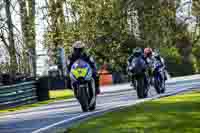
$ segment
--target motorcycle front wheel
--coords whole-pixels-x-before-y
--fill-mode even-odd
[[[165,88],[165,80],[163,78],[159,77],[158,78],[154,80],[154,86],[157,93],[160,94],[164,93],[166,89]]]
[[[96,100],[97,96],[96,89],[95,81],[93,79],[91,82],[91,86],[89,87],[93,87],[90,89],[94,91],[91,92],[94,94],[90,95],[90,102],[91,106],[90,104],[89,109],[91,111],[94,111],[96,108]],[[94,100],[94,101],[93,102],[93,100]],[[91,105],[91,103],[92,103],[92,104]]]
[[[80,105],[81,103],[81,107],[83,112],[87,112],[89,109],[89,103],[88,102],[89,100],[87,92],[87,88],[79,88],[78,93],[78,97],[77,95]]]

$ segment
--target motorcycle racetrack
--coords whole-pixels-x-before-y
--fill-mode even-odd
[[[150,89],[148,98],[144,99],[138,99],[135,90],[128,84],[117,85],[104,87],[101,88],[102,94],[98,96],[97,101],[97,106],[96,111],[83,113],[79,104],[76,99],[64,100],[49,104],[41,107],[37,107],[30,109],[13,113],[3,114],[0,115],[0,132],[3,133],[52,133],[56,131],[54,130],[65,128],[78,121],[92,116],[99,115],[103,113],[115,110],[121,108],[136,104],[142,102],[154,99],[165,96],[172,95],[192,89],[200,88],[200,75],[193,75],[195,76],[190,76],[170,79],[166,84],[166,93],[161,95],[157,95],[154,88]]]

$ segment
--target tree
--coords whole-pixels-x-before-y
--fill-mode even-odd
[[[5,5],[5,9],[7,21],[6,21],[8,28],[8,38],[9,44],[7,43],[5,38],[3,34],[3,33],[2,31],[0,36],[4,44],[8,50],[10,57],[10,66],[11,70],[10,71],[13,77],[15,77],[16,72],[18,68],[17,67],[16,51],[14,39],[13,26],[13,24],[11,16],[10,7],[11,5],[10,0],[4,0]]]
[[[127,17],[126,10],[124,10],[124,1],[122,0],[117,1],[113,0],[104,0],[100,1],[96,0],[92,1],[88,0],[84,1],[77,0],[68,2],[71,5],[73,13],[76,19],[75,23],[69,22],[65,32],[65,37],[67,45],[68,46],[76,40],[80,40],[84,41],[87,45],[88,51],[96,56],[98,63],[108,62],[112,63],[115,60],[117,65],[125,64],[125,59],[128,55],[128,53],[124,51],[126,47],[124,42],[127,41],[128,35],[128,30]],[[116,54],[110,54],[114,52]]]
[[[200,13],[200,1],[198,0],[193,0],[192,3],[193,1],[192,9],[192,13],[194,16],[198,16]]]
[[[134,47],[139,46],[145,47],[149,46],[162,49],[175,48],[180,56],[176,56],[183,62],[186,60],[191,60],[191,45],[193,41],[191,41],[191,36],[189,32],[187,32],[187,25],[181,22],[177,23],[176,11],[181,0],[172,1],[174,0],[117,0],[92,0],[63,0],[59,1],[48,1],[48,9],[49,13],[48,16],[50,20],[47,41],[49,47],[60,45],[64,47],[68,54],[69,53],[71,44],[77,40],[83,40],[87,45],[88,51],[96,56],[98,63],[101,64],[105,62],[112,63],[114,68],[124,69],[126,64],[126,59]],[[66,7],[67,17],[64,13],[63,7]]]
[[[59,47],[63,47],[64,45],[64,37],[65,21],[63,8],[64,0],[49,0],[47,1],[48,13],[48,17],[49,21],[48,30],[46,41],[47,46],[55,53],[51,55],[55,55],[58,48]],[[54,56],[52,56],[51,59],[52,59],[54,64],[57,64],[58,61],[56,57]]]
[[[127,56],[120,56],[121,52],[127,47],[122,45],[127,39],[127,27],[126,12],[123,8],[123,0],[118,1],[112,0],[101,0],[103,1],[96,0],[92,1],[88,0],[84,1],[78,0],[73,1],[48,1],[48,10],[49,14],[48,15],[50,20],[48,30],[49,28],[48,34],[46,39],[47,41],[47,45],[51,48],[55,48],[59,45],[64,47],[68,54],[69,53],[71,45],[74,41],[79,40],[84,41],[87,45],[89,52],[95,54],[97,59],[99,60],[102,58],[110,62],[114,60],[125,61],[124,58],[128,57],[128,53],[121,53]],[[63,4],[68,5],[66,6],[68,13],[68,17],[70,14],[72,19],[70,22],[69,18],[64,17],[63,12]],[[105,51],[112,51],[116,53],[115,56],[109,52]],[[103,56],[99,51],[103,51]],[[116,64],[122,64],[121,62]]]
[[[196,18],[196,24],[194,30],[195,28],[194,34],[192,34],[193,40],[193,45],[196,45],[194,44],[199,43],[200,39],[200,29],[199,31],[200,25],[200,19],[199,15],[200,11],[200,1],[196,0],[193,0],[192,11],[192,16],[193,14]]]
[[[25,67],[27,73],[31,73],[35,78],[36,74],[36,54],[35,47],[36,49],[35,35],[36,37],[35,28],[35,0],[20,0],[19,3],[20,7],[21,25],[23,37],[23,41],[25,45],[23,53],[24,53],[24,58],[25,58],[24,62],[26,63],[26,69]],[[30,64],[31,62],[31,66]],[[29,6],[26,6],[27,5]]]

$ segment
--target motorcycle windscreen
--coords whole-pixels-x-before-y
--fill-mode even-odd
[[[82,60],[77,60],[72,66],[71,71],[71,75],[72,75],[75,80],[76,78],[76,80],[80,78],[85,78],[83,79],[87,78],[89,73],[90,73],[91,69],[88,63]]]

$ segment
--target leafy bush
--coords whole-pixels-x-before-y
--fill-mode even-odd
[[[183,60],[179,53],[177,49],[173,47],[169,48],[162,48],[161,51],[161,55],[164,57],[168,71],[171,76],[178,76],[189,75],[195,73],[194,62],[189,63],[183,62]]]
[[[194,47],[192,52],[194,56],[194,64],[195,62],[194,66],[197,73],[200,72],[200,59],[199,61],[200,57],[200,46],[198,45]]]

